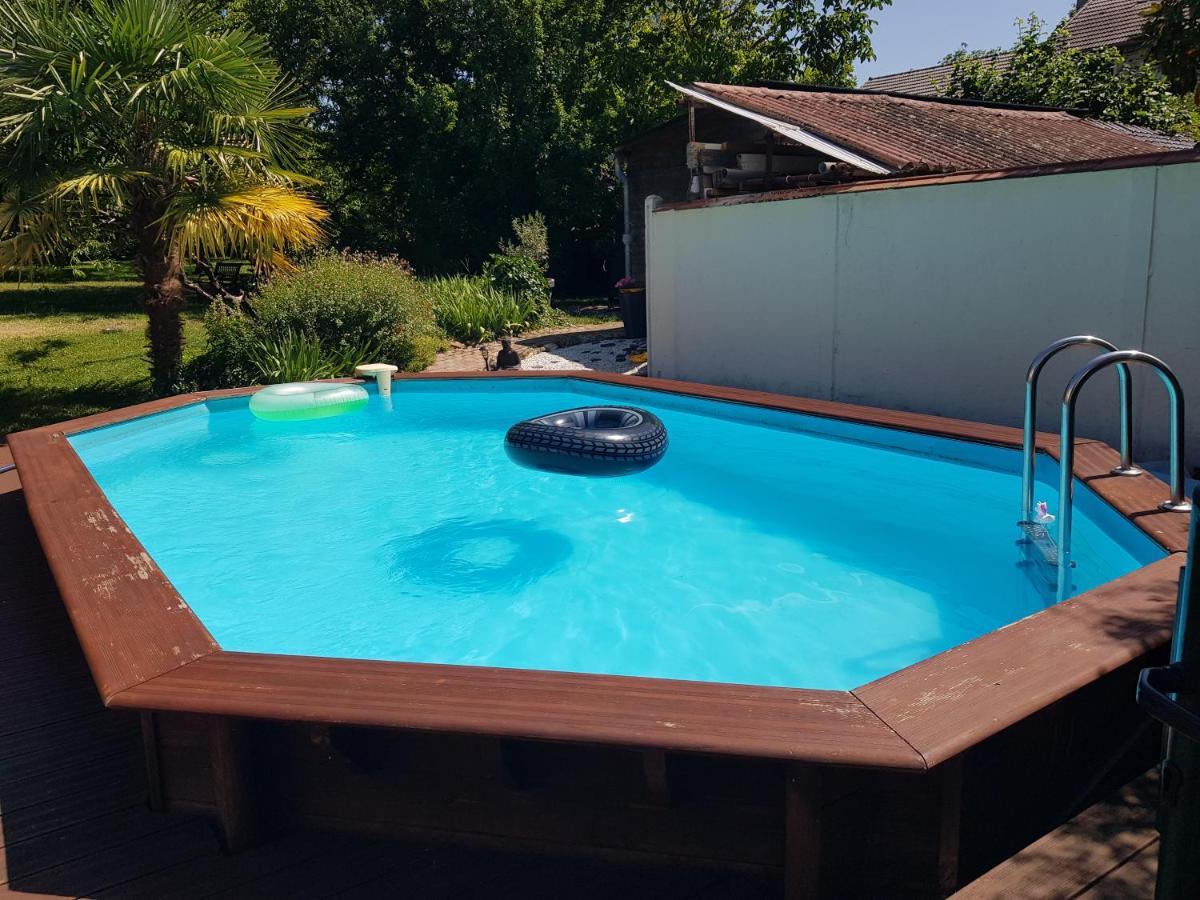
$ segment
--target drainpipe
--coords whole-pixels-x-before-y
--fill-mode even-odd
[[[619,150],[614,157],[614,164],[617,177],[623,188],[623,199],[624,231],[622,238],[624,253],[624,277],[630,277],[632,268],[631,249],[633,240],[631,218],[631,188],[628,177],[627,166],[627,155]]]

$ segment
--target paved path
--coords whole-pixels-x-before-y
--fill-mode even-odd
[[[646,351],[646,342],[642,339],[611,338],[604,340],[587,342],[560,349],[536,353],[524,359],[522,365],[523,369],[535,371],[590,371],[623,374],[635,374],[644,368],[644,355]],[[637,358],[639,354],[643,355],[643,362],[634,362],[631,358]]]
[[[600,323],[592,325],[538,329],[524,334],[514,341],[514,347],[523,359],[546,350],[566,347],[586,342],[618,338],[624,334],[620,324]],[[490,360],[494,361],[501,346],[499,342],[491,342],[483,345],[470,347],[456,347],[438,354],[434,363],[424,371],[431,372],[484,371],[482,348],[486,349]]]

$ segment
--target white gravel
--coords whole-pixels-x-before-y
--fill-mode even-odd
[[[612,339],[585,343],[550,351],[544,351],[526,358],[522,363],[522,370],[560,370],[591,371],[626,374],[636,373],[644,364],[630,363],[629,356],[646,351],[646,340],[634,339]]]

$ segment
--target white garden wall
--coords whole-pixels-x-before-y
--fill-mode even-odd
[[[1125,347],[1143,349],[1162,357],[1176,370],[1193,405],[1187,429],[1191,465],[1200,459],[1200,162],[1172,165],[845,193],[825,196],[656,211],[647,232],[650,372],[655,375],[1014,425],[1020,425],[1024,372],[1033,354],[1053,339],[1092,332]],[[1135,369],[1139,459],[1154,460],[1166,457],[1167,410],[1162,387],[1150,369]],[[1116,444],[1116,375],[1107,373],[1091,382],[1080,405],[1080,433]],[[1057,431],[1057,408],[1063,385],[1090,351],[1065,352],[1043,375],[1041,429]]]

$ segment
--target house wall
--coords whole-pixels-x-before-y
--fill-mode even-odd
[[[885,190],[655,212],[648,233],[650,371],[655,375],[1015,425],[1021,424],[1024,372],[1033,354],[1065,334],[1091,333],[1162,356],[1175,370],[1192,400],[1200,400],[1200,260],[1193,241],[1200,228],[1200,162],[1175,165]],[[1167,410],[1162,387],[1147,368],[1135,371],[1137,448],[1141,460],[1166,459]],[[1105,373],[1090,384],[1080,404],[1079,433],[1116,444],[1115,374]],[[1044,372],[1039,425],[1044,430],[1057,430],[1057,408],[1066,379],[1083,363],[1087,350],[1064,353]],[[1190,463],[1200,463],[1200,413],[1198,408],[1187,426]]]
[[[626,157],[631,199],[631,275],[640,281],[645,281],[644,201],[648,195],[661,196],[666,203],[687,200],[690,174],[687,164],[688,125],[686,116],[682,116],[625,145],[623,151]],[[758,142],[766,133],[766,129],[759,125],[717,109],[701,107],[696,110],[697,141],[714,143],[737,142]]]

